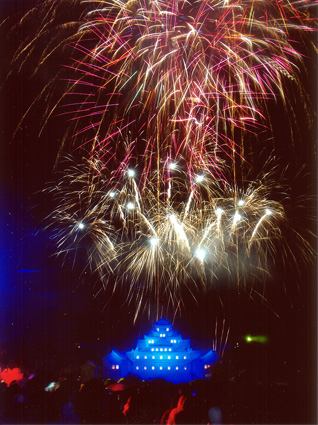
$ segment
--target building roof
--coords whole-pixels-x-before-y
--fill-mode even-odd
[[[172,324],[164,318],[161,318],[161,319],[154,323],[154,327],[159,326],[171,326],[172,328]]]

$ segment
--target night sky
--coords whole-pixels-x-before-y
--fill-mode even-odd
[[[1,144],[0,257],[0,349],[2,363],[12,359],[22,366],[31,369],[37,365],[47,365],[48,369],[76,360],[81,361],[90,356],[98,363],[99,357],[91,347],[98,347],[104,356],[112,347],[121,350],[134,348],[137,337],[147,333],[153,324],[146,314],[141,316],[133,324],[134,306],[125,304],[125,288],[112,295],[101,292],[97,276],[82,272],[81,258],[74,266],[71,258],[54,258],[55,248],[50,239],[49,231],[44,230],[44,219],[53,207],[49,197],[41,192],[47,182],[53,179],[53,169],[63,133],[63,122],[51,120],[40,137],[38,123],[41,117],[41,106],[35,107],[21,124],[14,138],[13,134],[21,117],[44,80],[52,78],[63,61],[61,56],[54,57],[35,79],[30,77],[30,68],[21,74],[14,73],[6,78],[10,69],[10,59],[24,33],[18,28],[8,35],[8,31],[17,17],[22,15],[34,1],[0,1],[1,22],[6,15],[10,18],[1,26],[1,78],[2,84],[0,123]],[[183,309],[176,316],[174,325],[184,338],[190,337],[193,347],[209,348],[214,333],[216,317],[220,324],[224,318],[230,329],[229,347],[240,341],[243,346],[245,334],[267,335],[270,339],[266,347],[256,347],[260,351],[269,375],[284,374],[288,377],[294,376],[299,369],[310,391],[315,382],[317,333],[316,320],[316,261],[312,265],[300,266],[299,276],[287,263],[284,269],[273,271],[273,277],[265,287],[266,303],[256,298],[222,283],[206,294],[198,293],[195,300],[185,294]],[[283,165],[290,164],[287,175],[293,183],[292,191],[295,196],[303,195],[307,198],[316,194],[316,122],[311,127],[306,124],[301,102],[297,107],[300,124],[293,149],[284,142],[291,132],[286,114],[279,104],[271,105],[277,156],[283,159]],[[316,109],[316,61],[310,48],[304,61],[308,66],[308,75],[304,75],[304,85],[311,97],[312,109]],[[316,202],[311,200],[296,218],[315,232],[316,223],[309,218],[316,214]],[[265,156],[272,149],[264,145]],[[297,180],[296,176],[303,164],[304,168]],[[86,344],[88,351],[76,346]]]

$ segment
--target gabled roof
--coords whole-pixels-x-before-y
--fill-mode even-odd
[[[154,327],[157,326],[171,326],[173,325],[164,318],[161,318],[161,319],[154,323]]]
[[[205,360],[208,361],[214,359],[214,360],[217,359],[218,356],[217,355],[211,348],[209,351],[204,354],[201,358],[203,359],[201,360]]]
[[[118,361],[122,360],[122,361],[127,359],[126,354],[127,353],[123,353],[116,350],[112,350],[111,353],[104,357],[110,360],[114,360]]]

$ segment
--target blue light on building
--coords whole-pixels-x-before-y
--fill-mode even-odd
[[[188,382],[194,379],[207,377],[210,367],[218,361],[216,353],[211,350],[206,352],[199,350],[192,350],[189,339],[183,339],[179,333],[173,329],[172,324],[165,319],[161,319],[155,323],[152,330],[142,339],[138,339],[136,348],[130,351],[124,353],[114,350],[103,359],[105,376],[112,378],[117,380],[129,374],[133,374],[139,376],[142,380],[146,380],[158,378],[163,378],[173,383]]]

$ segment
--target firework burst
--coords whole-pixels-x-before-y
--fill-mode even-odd
[[[71,69],[70,87],[60,103],[66,116],[74,123],[75,146],[92,146],[91,156],[102,152],[105,164],[115,156],[118,163],[134,160],[142,171],[140,177],[144,185],[154,169],[159,173],[161,160],[178,161],[182,156],[190,173],[197,168],[218,177],[222,176],[222,163],[230,157],[232,161],[243,155],[243,146],[233,137],[239,132],[254,134],[267,124],[266,105],[269,99],[280,97],[285,101],[284,80],[292,80],[299,85],[298,66],[301,62],[301,55],[294,47],[289,34],[295,31],[311,31],[310,21],[305,2],[289,2],[221,1],[157,1],[153,2],[132,0],[125,2],[109,1],[97,2],[93,0],[83,2],[93,9],[86,14],[86,22],[79,28],[77,41],[73,43],[76,58]]]
[[[302,55],[293,39],[295,34],[312,31],[316,23],[309,13],[313,3],[308,1],[214,0],[154,0],[104,1],[84,0],[68,4],[70,10],[79,9],[75,21],[62,20],[60,35],[53,38],[41,55],[35,74],[61,46],[72,52],[62,72],[43,87],[34,103],[49,99],[62,78],[67,87],[44,113],[43,126],[52,115],[61,115],[67,122],[62,151],[72,149],[73,153],[84,159],[63,170],[62,177],[50,188],[56,207],[49,217],[58,254],[75,252],[85,247],[90,269],[98,273],[104,285],[111,275],[116,284],[124,281],[128,300],[137,297],[136,315],[145,308],[152,295],[156,301],[158,315],[160,301],[167,298],[175,307],[180,301],[182,287],[194,294],[198,287],[211,287],[217,279],[233,279],[239,287],[269,273],[275,262],[278,244],[284,244],[284,231],[289,226],[284,204],[286,193],[268,174],[253,180],[238,174],[238,164],[245,161],[245,139],[251,138],[270,125],[267,103],[279,98],[287,108],[286,80],[300,87],[299,68],[302,63]],[[14,57],[13,63],[23,70],[56,23],[59,9],[65,2],[45,1],[40,12],[38,8],[31,12],[31,18],[37,10],[41,17],[37,35],[23,44]],[[305,242],[304,253],[310,251]]]
[[[276,263],[278,245],[283,247],[286,234],[290,231],[284,205],[288,196],[283,187],[268,172],[254,181],[245,181],[243,186],[234,188],[226,182],[222,183],[201,174],[193,182],[187,173],[179,169],[170,170],[168,166],[157,197],[157,176],[148,179],[149,185],[141,191],[138,187],[136,170],[128,169],[121,184],[114,184],[112,178],[114,171],[105,168],[103,162],[95,158],[80,164],[72,164],[63,171],[60,180],[48,189],[52,194],[56,208],[48,218],[48,227],[52,229],[52,236],[57,242],[57,255],[76,255],[77,250],[86,250],[89,268],[98,274],[105,285],[111,280],[117,285],[123,284],[128,300],[137,299],[136,316],[141,310],[151,308],[147,301],[151,299],[177,306],[186,288],[195,297],[198,290],[212,289],[218,281],[235,281],[239,289],[252,291],[256,280],[264,281]]]
[[[220,178],[224,162],[234,161],[245,154],[242,138],[237,135],[255,134],[268,124],[267,104],[270,99],[280,98],[287,104],[285,81],[293,81],[295,86],[300,86],[299,72],[302,56],[293,40],[295,34],[313,30],[315,23],[308,12],[312,3],[305,1],[206,1],[154,1],[130,0],[126,2],[86,0],[69,5],[68,10],[79,9],[76,22],[64,22],[57,27],[58,10],[64,2],[45,2],[41,15],[40,29],[34,38],[22,45],[13,61],[21,68],[29,60],[43,38],[53,38],[40,57],[38,70],[60,46],[71,46],[73,50],[64,71],[44,88],[40,95],[46,98],[62,79],[68,81],[68,87],[55,106],[50,105],[43,121],[55,113],[69,119],[64,142],[78,148],[84,146],[89,149],[91,156],[103,154],[105,165],[115,157],[117,165],[134,161],[141,171],[140,177],[144,185],[154,169],[159,173],[161,160],[178,161],[181,157],[186,161],[189,172],[199,169]],[[53,27],[62,35],[56,38],[49,29]]]

